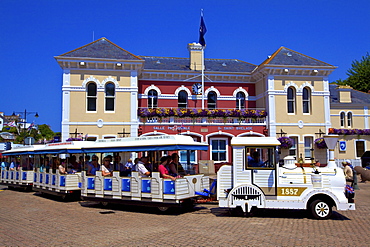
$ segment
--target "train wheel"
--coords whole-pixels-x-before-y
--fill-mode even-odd
[[[157,207],[159,211],[163,213],[168,211],[169,209],[169,207]]]
[[[327,219],[331,217],[332,213],[332,206],[328,203],[326,201],[320,200],[314,200],[310,205],[310,210],[313,217],[317,219]]]

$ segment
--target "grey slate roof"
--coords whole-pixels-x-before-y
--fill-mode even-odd
[[[147,56],[137,56],[125,50],[103,37],[91,43],[61,55],[59,57],[103,59],[139,60],[145,60],[144,69],[153,70],[171,70],[190,71],[190,58],[184,58],[163,57]],[[274,54],[260,65],[279,65],[312,66],[333,66],[331,65],[281,46]],[[205,72],[233,72],[250,73],[258,66],[236,59],[209,59],[205,58]]]
[[[351,91],[351,97],[352,103],[340,103],[339,100],[339,92],[338,85],[334,84],[330,84],[329,87],[330,92],[331,104],[344,104],[348,105],[352,104],[365,105],[369,105],[370,107],[370,94],[356,90],[352,89],[346,89]]]
[[[143,56],[139,56],[146,61],[145,62],[144,69],[163,70],[179,70],[190,71],[190,60],[187,58],[179,58],[163,57]],[[216,72],[218,71],[223,72],[250,72],[254,70],[257,66],[240,60],[234,59],[205,59],[205,71]]]
[[[313,58],[305,55],[284,47],[280,47],[271,57],[264,61],[261,65],[280,65],[305,66],[334,66],[329,64]]]
[[[69,52],[59,55],[62,57],[69,57],[88,58],[112,59],[135,60],[141,60],[140,58],[132,54],[113,43],[105,38],[100,38],[100,39],[81,47]]]

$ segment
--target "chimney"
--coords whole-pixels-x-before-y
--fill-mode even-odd
[[[197,43],[189,43],[188,45],[188,49],[190,53],[190,69],[193,70],[198,70],[198,71],[202,70],[202,50],[203,48],[201,44]]]
[[[342,103],[352,103],[351,97],[351,93],[352,87],[351,87],[347,85],[345,86],[338,86],[339,92],[339,102]]]

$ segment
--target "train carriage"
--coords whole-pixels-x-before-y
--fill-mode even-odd
[[[202,174],[187,175],[174,181],[167,179],[161,178],[159,172],[152,172],[150,177],[140,177],[138,171],[133,171],[129,177],[121,177],[118,171],[114,172],[112,177],[104,177],[101,171],[97,171],[95,176],[88,176],[85,171],[82,174],[82,188],[81,195],[83,199],[95,201],[120,203],[129,204],[142,204],[160,207],[162,209],[169,207],[180,206],[189,202],[194,198],[198,196],[196,192],[209,188],[209,177]],[[150,153],[153,158],[153,162],[158,161],[160,156],[164,153],[172,151],[185,150],[189,151],[194,150],[208,150],[208,145],[194,142],[192,138],[188,136],[174,135],[162,135],[160,136],[136,137],[100,140],[95,143],[91,146],[83,149],[85,153],[92,153],[103,156],[107,154],[114,154],[116,155],[135,152],[143,152]]]

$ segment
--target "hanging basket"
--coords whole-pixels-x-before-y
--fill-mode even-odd
[[[320,149],[327,149],[327,146],[324,138],[322,137],[318,138],[314,141],[314,142],[317,148]]]
[[[281,144],[280,148],[284,149],[288,149],[292,147],[294,143],[293,139],[292,139],[288,137],[282,137],[278,138],[278,140]]]

